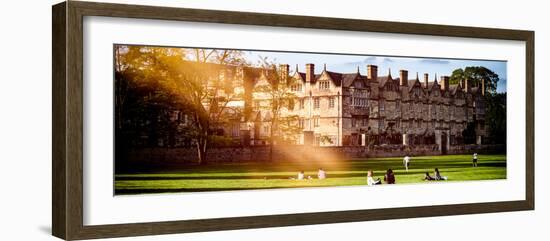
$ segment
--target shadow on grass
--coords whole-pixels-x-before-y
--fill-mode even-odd
[[[277,179],[284,180],[288,179],[292,177],[295,178],[295,175],[290,176],[288,175],[240,175],[222,176],[224,175],[216,176],[154,176],[156,175],[148,176],[138,176],[139,174],[133,177],[130,173],[130,176],[121,176],[115,177],[115,181],[145,181],[149,180],[153,181],[158,180],[214,180],[218,179],[225,180],[252,179],[265,179],[270,180]],[[362,177],[367,178],[366,170],[364,173],[347,173],[334,174],[328,173],[327,176],[329,178],[351,178]],[[412,170],[408,172],[402,174],[407,175],[423,174],[427,171],[421,170]],[[376,171],[374,175],[383,175],[386,171]],[[313,179],[317,177],[312,175]]]
[[[210,163],[205,165],[201,165],[188,163],[166,163],[162,164],[158,163],[145,165],[121,166],[116,166],[115,174],[131,174],[178,173],[182,174],[189,173],[224,173],[231,172],[238,173],[295,171],[304,170],[308,172],[317,170],[317,168],[324,167],[326,171],[367,170],[379,171],[391,168],[396,170],[403,169],[402,159],[376,160],[369,159],[361,160],[354,159],[352,160],[346,160],[338,161],[338,165],[331,167],[328,162],[326,166],[321,163],[293,162],[254,162],[232,163]],[[462,168],[471,167],[471,160],[459,158],[455,159],[447,159],[443,160],[435,159],[413,159],[410,168],[432,170],[436,167],[441,169]],[[488,160],[486,161],[480,160],[479,167],[506,167],[506,160]]]
[[[252,190],[256,190],[277,189],[288,188],[321,187],[325,186],[313,186],[315,185],[307,186],[303,186],[281,187],[272,187],[250,188],[184,188],[162,189],[115,189],[115,195],[130,195],[145,194],[168,193],[194,192],[201,192],[224,191],[231,191]]]
[[[441,170],[446,169],[469,168],[473,166],[470,164],[465,164],[455,163],[451,164],[439,163],[436,164],[432,163],[412,163],[409,167],[409,169],[421,169],[433,171],[435,168],[439,168]],[[350,167],[354,170],[372,170],[376,171],[385,170],[388,168],[395,170],[400,170],[404,169],[402,165],[391,165],[389,166],[377,165],[361,164],[357,164]],[[478,164],[478,168],[483,167],[501,167],[505,168],[507,163],[484,163],[482,164]]]

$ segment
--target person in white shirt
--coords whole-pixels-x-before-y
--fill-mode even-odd
[[[435,168],[434,171],[434,179],[437,181],[446,180],[449,179],[445,176],[441,176],[441,175],[438,168]]]
[[[321,168],[319,168],[318,173],[318,179],[326,179],[326,172]]]
[[[410,157],[407,155],[406,155],[403,160],[403,163],[406,170],[408,172],[409,167],[410,163]]]
[[[373,175],[373,171],[372,170],[368,170],[367,175],[367,182],[369,186],[377,185],[381,184],[381,182],[380,178],[374,179]]]
[[[300,180],[304,180],[305,176],[304,175],[304,171],[300,171],[298,174],[297,179]]]
[[[472,161],[473,163],[473,167],[477,167],[478,157],[477,153],[475,153],[474,152]]]

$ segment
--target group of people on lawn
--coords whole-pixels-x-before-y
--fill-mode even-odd
[[[306,178],[304,171],[300,171],[298,174],[296,179],[299,180],[310,179],[314,179],[310,176],[307,176]],[[318,171],[317,178],[323,180],[321,179],[326,179],[326,172],[322,169],[324,168],[320,168]],[[290,178],[293,179],[295,178]]]
[[[447,176],[441,176],[441,175],[438,168],[434,168],[434,176],[431,176],[429,172],[426,172],[424,177],[423,180],[426,181],[436,181],[447,180]],[[372,170],[368,170],[367,175],[367,183],[369,186],[378,185],[382,184],[382,180],[379,178],[375,179],[374,174]],[[394,174],[392,169],[388,169],[385,174],[384,177],[383,181],[387,184],[395,184],[395,174]]]
[[[436,181],[447,180],[447,176],[441,176],[438,168],[435,167],[433,176],[431,176],[429,172],[426,172],[423,179],[425,181]],[[367,170],[367,183],[369,186],[382,184],[382,180],[379,178],[375,179],[373,170]],[[395,184],[396,179],[392,169],[391,168],[387,170],[383,180],[387,184]],[[406,172],[408,172],[411,160],[412,159],[408,155],[403,158],[403,164]],[[323,168],[319,168],[317,175],[317,178],[321,180],[327,178],[326,172]],[[300,171],[297,176],[296,180],[313,179],[311,176],[305,176],[304,171]],[[473,163],[473,167],[477,167],[477,161],[478,157],[477,153],[474,153],[472,161]]]

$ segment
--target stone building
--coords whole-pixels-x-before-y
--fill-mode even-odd
[[[420,80],[418,74],[410,79],[408,70],[400,70],[398,76],[392,76],[390,69],[386,76],[380,76],[376,65],[366,65],[366,75],[362,74],[358,66],[356,73],[340,73],[329,71],[325,65],[321,73],[315,74],[315,64],[306,64],[303,72],[297,67],[291,72],[288,65],[280,65],[281,78],[274,78],[274,72],[254,67],[225,66],[216,78],[222,78],[227,86],[224,91],[229,95],[235,92],[242,93],[242,97],[227,103],[232,116],[241,116],[228,121],[217,133],[234,139],[245,145],[260,145],[269,143],[272,116],[266,106],[271,102],[270,95],[256,91],[259,85],[276,85],[278,81],[285,80],[294,99],[293,104],[282,108],[280,116],[297,116],[293,124],[301,129],[295,136],[293,144],[328,146],[355,146],[397,144],[410,145],[437,144],[443,154],[452,145],[462,144],[466,142],[481,144],[485,135],[485,123],[484,86],[472,86],[467,79],[458,84],[450,85],[448,76],[443,76],[438,80],[436,75],[431,82],[427,73]],[[472,130],[476,137],[465,137],[466,129]]]
[[[448,76],[442,76],[438,82],[436,75],[431,82],[427,73],[420,80],[418,76],[410,78],[407,70],[399,70],[399,76],[393,77],[390,70],[386,76],[379,76],[377,65],[367,65],[367,75],[361,74],[359,67],[355,73],[339,73],[328,71],[325,66],[320,74],[315,74],[315,64],[306,64],[304,73],[297,69],[290,76],[292,83],[291,89],[296,99],[295,104],[284,109],[282,115],[296,115],[299,119],[295,124],[303,129],[296,144],[310,144],[324,146],[340,146],[396,144],[410,145],[421,144],[438,144],[442,152],[449,149],[449,145],[461,144],[465,142],[464,134],[469,125],[476,130],[475,142],[480,145],[485,135],[484,118],[483,86],[472,86],[467,79],[458,84],[450,85]],[[269,113],[263,112],[258,107],[266,97],[255,95],[248,99],[253,102],[252,107],[255,120],[249,120],[248,125],[251,137],[256,142],[266,138],[269,132],[267,125],[270,121]],[[259,74],[253,82],[253,86],[262,82],[269,81],[264,74]],[[281,73],[289,73],[289,65],[281,65]]]

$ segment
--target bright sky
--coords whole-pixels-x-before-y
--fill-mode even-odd
[[[315,64],[315,72],[320,73],[323,69],[323,65],[326,64],[327,70],[336,72],[347,73],[356,73],[358,65],[362,74],[366,76],[366,65],[371,64],[378,66],[378,75],[383,76],[387,75],[390,67],[392,76],[399,77],[399,69],[405,69],[409,71],[409,78],[414,78],[417,71],[421,79],[424,73],[430,74],[429,80],[433,82],[434,74],[437,74],[439,81],[439,76],[446,75],[451,75],[453,70],[470,66],[483,66],[491,70],[499,75],[500,80],[497,87],[497,92],[506,92],[506,61],[482,60],[446,59],[440,58],[379,56],[359,55],[333,54],[301,53],[285,52],[251,51],[245,51],[246,58],[250,63],[257,64],[261,57],[266,57],[272,61],[281,64],[285,63],[290,65],[292,73],[297,63],[300,72],[305,72],[305,63],[311,63]]]

